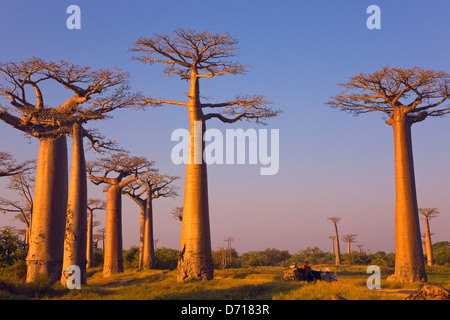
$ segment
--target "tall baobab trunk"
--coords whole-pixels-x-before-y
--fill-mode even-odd
[[[155,262],[154,249],[153,223],[153,219],[152,196],[152,191],[150,187],[147,192],[147,196],[145,212],[144,231],[144,240],[143,263],[143,269],[147,270],[150,269],[154,269]]]
[[[425,244],[427,260],[427,265],[430,266],[434,266],[434,259],[432,249],[431,235],[430,231],[429,220],[428,218],[425,218]]]
[[[177,281],[202,280],[209,280],[213,278],[213,267],[211,249],[207,179],[207,168],[203,158],[204,142],[202,138],[205,131],[205,125],[199,99],[199,87],[198,80],[196,76],[196,70],[191,70],[191,85],[189,93],[188,111],[189,115],[190,137],[185,183],[180,255],[178,263],[178,272]]]
[[[340,265],[341,263],[340,248],[338,232],[337,224],[338,223],[334,222],[335,234],[335,253],[336,259],[335,263],[336,265]]]
[[[396,252],[395,271],[393,278],[402,281],[410,282],[417,281],[426,281],[427,277],[425,271],[422,248],[419,222],[415,182],[413,161],[411,135],[411,123],[406,115],[402,115],[398,113],[391,117],[386,123],[392,125],[394,133],[395,155],[396,206],[395,221]]]
[[[103,274],[107,276],[118,273],[123,272],[122,237],[122,229],[121,206],[122,208],[121,199],[121,189],[118,184],[114,184],[109,187],[107,195],[105,239],[104,246],[104,261]]]
[[[63,136],[57,139],[52,139],[48,138],[40,140],[40,144],[36,175],[34,203],[33,208],[29,249],[27,259],[27,282],[35,281],[39,275],[46,276],[57,282],[61,277],[61,273],[63,256],[64,234],[66,217],[68,190],[68,175],[67,146],[66,137]]]
[[[91,268],[93,265],[93,214],[93,210],[89,210],[88,214],[87,233],[86,255],[86,268]]]
[[[139,252],[139,269],[143,269],[144,253],[144,244],[145,226],[146,212],[146,208],[147,207],[142,204],[140,204],[140,233]]]
[[[80,269],[80,277],[81,283],[86,284],[86,259],[87,225],[87,186],[86,167],[83,143],[83,130],[82,125],[74,124],[73,129],[73,139],[72,162],[66,221],[63,267],[61,279],[62,284],[66,286],[68,274],[66,272],[67,268],[72,265],[77,265]]]

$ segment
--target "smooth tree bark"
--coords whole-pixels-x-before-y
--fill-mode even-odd
[[[182,106],[188,110],[190,137],[186,168],[182,228],[177,280],[181,282],[193,280],[213,279],[213,264],[212,260],[208,195],[207,166],[202,157],[205,145],[202,138],[206,128],[206,121],[213,118],[218,119],[225,123],[232,123],[245,119],[260,122],[264,119],[278,115],[279,111],[268,107],[268,102],[261,96],[239,96],[230,101],[219,103],[201,103],[199,80],[227,74],[241,74],[248,70],[246,66],[228,60],[233,54],[238,41],[227,33],[219,34],[212,34],[208,31],[201,32],[180,28],[170,35],[156,34],[151,38],[142,37],[136,41],[134,47],[130,50],[141,54],[136,60],[146,63],[161,63],[167,65],[164,74],[168,76],[176,75],[189,83],[188,101],[157,100],[153,99],[149,100],[155,104],[168,104]],[[206,108],[217,110],[217,112],[205,113]]]
[[[430,224],[430,220],[436,217],[440,214],[439,210],[436,208],[419,208],[419,213],[423,216],[422,219],[425,223],[425,233],[424,231],[425,237],[425,250],[427,258],[427,265],[430,266],[434,266],[435,263],[433,255],[432,243],[431,239]]]
[[[68,173],[67,146],[66,137],[64,136],[55,139],[46,138],[41,140],[40,143],[35,184],[35,190],[29,247],[27,258],[27,282],[34,282],[40,275],[47,276],[54,281],[59,280],[62,268],[63,250],[65,224],[68,193]]]
[[[138,174],[147,170],[152,164],[142,157],[131,157],[124,153],[112,154],[109,158],[101,158],[92,162],[88,162],[87,169],[90,180],[97,185],[104,184],[108,185],[107,189],[106,214],[105,240],[104,243],[104,256],[103,275],[108,276],[123,272],[123,258],[122,251],[123,247],[122,240],[122,201],[121,196],[123,188],[137,179]],[[108,177],[111,173],[117,175],[114,177]]]
[[[65,61],[57,62],[46,62],[37,57],[20,62],[8,62],[0,64],[0,71],[3,76],[3,83],[0,83],[0,93],[7,102],[5,107],[0,99],[0,119],[11,126],[39,140],[40,144],[33,212],[31,225],[30,246],[27,261],[27,282],[33,281],[40,275],[48,277],[56,281],[61,278],[64,240],[60,234],[64,234],[68,195],[68,168],[66,135],[72,134],[74,125],[81,125],[91,120],[106,118],[108,113],[115,109],[130,106],[144,106],[141,94],[131,94],[126,83],[129,74],[117,70],[92,70],[88,67],[81,67]],[[49,90],[44,84],[53,84],[70,92],[70,97],[54,108],[44,104],[44,89]],[[83,134],[91,139],[93,144],[101,145],[106,148],[113,143],[100,141],[95,130],[84,130]],[[103,94],[112,87],[116,90],[107,96]],[[80,203],[85,204],[84,197],[79,194]],[[70,200],[73,207],[77,200]],[[35,98],[35,102],[30,100],[31,95]],[[78,248],[75,243],[72,248]]]
[[[62,274],[61,281],[65,286],[70,275],[66,271],[70,265],[77,265],[80,269],[80,279],[82,284],[86,284],[86,256],[87,236],[86,232],[87,228],[87,216],[86,212],[87,202],[87,190],[86,167],[83,144],[83,130],[82,126],[74,123],[72,136],[73,138],[72,159],[72,163],[69,192],[66,219],[65,239]]]
[[[335,241],[335,256],[336,258],[335,263],[336,265],[340,265],[341,263],[341,259],[340,248],[338,232],[337,223],[342,219],[339,217],[331,217],[326,219],[330,220],[333,223],[335,232],[335,237],[334,235]]]
[[[95,225],[94,220],[94,210],[106,210],[106,202],[102,200],[98,199],[89,199],[87,205],[88,215],[87,230],[87,234],[86,257],[86,268],[91,268],[93,265],[93,258],[94,240],[94,236],[93,229]]]
[[[153,201],[154,199],[171,197],[172,198],[177,196],[176,188],[172,184],[180,177],[170,176],[166,174],[160,174],[157,169],[152,168],[148,171],[139,175],[139,179],[125,188],[123,192],[139,205],[141,212],[141,225],[140,229],[141,233],[140,250],[140,261],[139,268],[146,270],[155,268],[155,250],[153,210]],[[142,197],[145,195],[145,199]]]
[[[364,113],[379,111],[387,116],[386,123],[392,127],[394,136],[396,197],[395,224],[396,253],[395,274],[388,279],[406,282],[418,281],[427,282],[427,276],[425,271],[420,233],[414,170],[411,133],[411,126],[430,117],[439,117],[448,113],[450,109],[442,104],[449,98],[450,77],[446,72],[422,69],[418,67],[407,69],[386,67],[381,70],[370,74],[361,74],[350,78],[348,82],[342,85],[347,89],[333,98],[327,103],[334,107],[358,115]]]
[[[356,241],[355,240],[357,235],[355,234],[347,234],[342,237],[342,240],[347,243],[347,254],[350,254],[351,252],[351,243]]]

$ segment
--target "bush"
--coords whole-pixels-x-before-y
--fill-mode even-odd
[[[94,267],[102,266],[104,261],[104,257],[103,250],[98,248],[94,248],[93,254],[93,258],[92,265]]]
[[[11,282],[18,283],[25,282],[26,278],[27,270],[26,261],[24,260],[19,260],[14,264],[10,266],[8,266],[4,268],[0,271],[0,279]]]
[[[449,265],[450,263],[450,242],[446,241],[436,242],[432,247],[433,251],[433,255],[435,262],[436,265]]]
[[[286,267],[290,265],[295,262],[302,265],[306,261],[308,261],[310,265],[319,264],[333,264],[335,261],[335,256],[331,253],[322,251],[317,247],[309,247],[305,249],[292,256],[287,260],[283,261],[282,266]]]
[[[10,266],[21,260],[25,260],[27,253],[26,245],[18,236],[13,234],[10,230],[6,229],[2,229],[4,230],[0,230],[0,268],[7,267],[5,266]]]
[[[177,268],[179,252],[178,250],[165,248],[160,248],[155,250],[155,268],[158,269],[167,269],[172,270]]]
[[[131,249],[126,250],[123,254],[123,258],[124,268],[139,268],[139,256],[140,252],[138,247],[134,246],[133,246],[129,248]]]
[[[280,266],[282,262],[290,258],[291,254],[286,250],[282,251],[277,249],[269,249],[269,248],[264,251],[255,251],[242,254],[240,258],[240,263],[242,267],[268,266]]]

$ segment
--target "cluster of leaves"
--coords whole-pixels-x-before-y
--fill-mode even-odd
[[[450,265],[450,242],[448,241],[441,241],[441,242],[434,243],[432,247],[433,251],[433,255],[435,262],[436,265]]]
[[[177,268],[179,252],[178,250],[166,248],[159,248],[155,250],[155,269],[167,269],[172,270]],[[139,268],[139,248],[134,246],[129,249],[125,251],[123,255],[124,261],[124,268]]]
[[[25,244],[23,240],[21,240],[19,236],[14,234],[12,231],[6,228],[0,231],[0,269],[15,264],[16,262],[25,260],[27,253],[27,249]]]
[[[263,251],[253,251],[242,254],[239,260],[241,267],[260,266],[278,266],[284,261],[291,258],[292,256],[287,250],[269,249],[269,248]]]

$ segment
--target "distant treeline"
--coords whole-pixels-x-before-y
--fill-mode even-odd
[[[332,253],[323,251],[317,247],[309,247],[295,254],[291,254],[286,250],[282,250],[270,248],[263,251],[253,251],[244,253],[240,255],[233,248],[213,251],[213,259],[215,268],[232,268],[266,266],[280,266],[287,267],[296,261],[300,266],[307,260],[311,266],[322,264],[335,264],[335,257]],[[0,230],[0,270],[6,271],[11,266],[17,264],[25,266],[25,261],[27,249],[25,244],[21,237],[7,230]],[[395,259],[395,254],[379,251],[374,253],[366,252],[355,252],[341,254],[342,264],[351,265],[376,265],[384,267],[394,267]],[[155,250],[155,269],[176,269],[178,259],[179,251],[174,249],[164,248],[159,248]],[[433,253],[436,265],[441,265],[450,266],[450,241],[442,241],[433,244]],[[139,254],[139,249],[136,247],[132,247],[124,252],[124,268],[138,268]],[[95,248],[93,266],[101,266],[103,262],[103,251]]]

